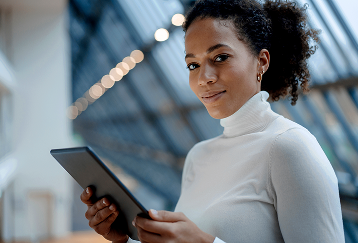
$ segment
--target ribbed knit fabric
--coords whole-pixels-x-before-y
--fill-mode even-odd
[[[266,101],[270,95],[266,92],[260,92],[254,96],[249,100],[241,107],[239,111],[228,117],[220,120],[220,124],[225,128],[223,134],[228,137],[240,136],[246,134],[252,133],[254,132],[263,130],[273,119],[279,116],[270,109],[270,104]]]
[[[202,230],[216,237],[215,243],[273,243],[286,242],[291,243],[326,242],[339,243],[344,242],[344,236],[340,203],[339,198],[337,180],[331,165],[315,138],[304,128],[272,111],[267,101],[268,93],[262,90],[250,99],[234,114],[219,121],[224,128],[223,134],[215,138],[198,143],[190,151],[186,159],[183,171],[181,196],[176,207],[175,211],[182,212]]]

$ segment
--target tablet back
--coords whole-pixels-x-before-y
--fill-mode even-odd
[[[134,218],[139,215],[149,218],[148,212],[138,201],[123,184],[107,167],[89,147],[75,147],[77,148],[58,149],[54,149],[50,152],[52,155],[61,165],[79,184],[84,189],[89,186],[94,188],[96,200],[106,197],[119,206],[123,213],[122,217],[118,216],[115,224],[125,232],[133,239],[137,239],[136,230],[131,223]]]

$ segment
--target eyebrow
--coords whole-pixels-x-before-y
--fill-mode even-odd
[[[225,44],[220,43],[218,44],[217,44],[208,48],[206,52],[208,54],[212,52],[217,49],[221,48],[222,47],[226,47],[230,48],[231,47]],[[195,56],[195,55],[191,53],[187,53],[189,54],[186,54],[185,59],[190,58],[194,58]]]

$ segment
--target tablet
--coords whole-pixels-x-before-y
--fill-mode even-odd
[[[138,215],[150,219],[148,212],[124,185],[106,166],[93,151],[90,147],[74,147],[76,148],[53,149],[49,152],[60,164],[78,183],[83,189],[89,186],[94,189],[94,196],[97,202],[100,198],[106,197],[116,204],[122,210],[123,216],[119,215],[114,223],[119,227],[133,239],[138,239],[135,227],[131,223],[134,218]]]

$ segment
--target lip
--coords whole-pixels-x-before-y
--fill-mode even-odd
[[[225,94],[226,90],[221,90],[217,91],[211,91],[205,92],[200,95],[202,98],[203,102],[209,104],[214,102],[221,98],[221,97]]]

